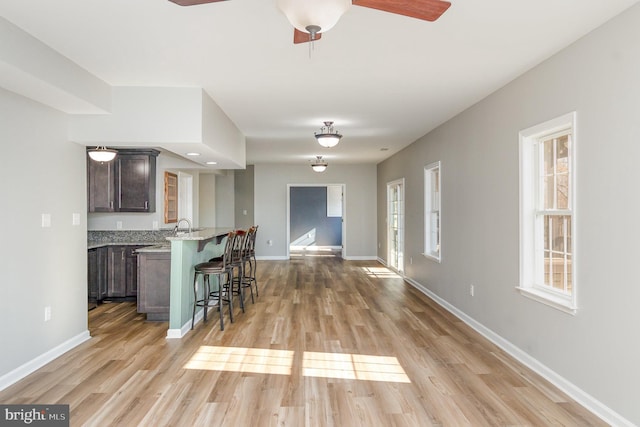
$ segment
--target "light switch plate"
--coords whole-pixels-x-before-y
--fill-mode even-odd
[[[73,224],[75,226],[80,225],[80,213],[73,213],[72,216],[72,226]]]
[[[51,226],[51,214],[45,213],[43,213],[41,219],[43,229],[44,228],[52,227]]]

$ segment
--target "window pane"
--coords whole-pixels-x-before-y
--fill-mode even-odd
[[[560,291],[570,293],[572,289],[571,262],[571,216],[561,215],[545,215],[543,220],[545,241],[543,253],[544,263],[544,285],[549,286]]]

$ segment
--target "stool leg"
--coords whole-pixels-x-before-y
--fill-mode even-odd
[[[233,315],[233,268],[232,268],[227,271],[228,277],[228,296],[227,294],[228,300],[230,318],[230,322],[233,323],[234,322]]]
[[[224,321],[223,316],[224,318],[223,309],[223,298],[222,300],[223,289],[222,274],[218,274],[217,276],[218,280],[218,293],[217,291],[218,299],[218,307],[220,315],[220,327],[221,331],[224,331]]]
[[[206,322],[207,318],[208,309],[209,303],[210,283],[208,274],[204,274],[203,285],[203,308],[204,312],[203,317],[203,322]]]
[[[197,280],[198,274],[196,271],[194,274],[193,288],[194,290],[194,300],[193,307],[192,320],[192,324],[191,329],[194,330],[195,314],[198,300],[197,295]]]

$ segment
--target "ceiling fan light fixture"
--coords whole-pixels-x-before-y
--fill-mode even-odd
[[[338,21],[351,5],[351,0],[325,0],[321,1],[315,0],[277,0],[277,6],[282,11],[293,26],[300,31],[311,34],[310,26],[317,33],[329,31]]]
[[[90,149],[87,151],[90,158],[95,161],[102,163],[112,161],[115,157],[118,151],[106,148],[106,146],[97,146],[93,149]]]
[[[320,133],[314,133],[315,137],[321,146],[329,148],[333,147],[339,143],[342,137],[343,136],[333,129],[333,121],[325,121]]]
[[[322,156],[316,156],[316,160],[311,163],[311,166],[314,172],[324,172],[329,164],[324,160],[323,161]]]

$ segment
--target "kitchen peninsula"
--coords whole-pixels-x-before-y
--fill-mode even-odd
[[[137,230],[123,231],[89,231],[88,237],[90,294],[97,295],[97,302],[106,297],[135,297],[138,301],[138,310],[147,315],[148,320],[169,320],[167,338],[181,338],[190,330],[193,305],[193,267],[199,263],[222,254],[224,246],[220,244],[232,228],[209,228],[189,232],[182,232],[175,235],[172,230],[141,231]],[[163,304],[158,304],[158,299],[164,299]],[[198,313],[198,319],[203,313]],[[167,295],[169,300],[167,309]]]
[[[212,258],[222,255],[225,246],[220,244],[232,228],[208,228],[198,231],[167,237],[171,244],[171,265],[170,298],[169,329],[167,333],[167,338],[180,338],[190,331],[193,306],[193,282],[194,266],[201,262],[207,261]],[[203,313],[197,313],[198,318]]]

